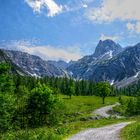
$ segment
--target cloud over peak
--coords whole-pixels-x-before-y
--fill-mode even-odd
[[[13,41],[7,44],[2,45],[1,47],[4,48],[21,51],[26,52],[32,55],[36,55],[40,57],[44,60],[63,60],[68,62],[68,61],[72,60],[74,61],[80,59],[82,57],[80,49],[78,46],[63,47],[47,45],[45,46],[39,46],[33,45],[28,41],[21,40],[19,41]]]

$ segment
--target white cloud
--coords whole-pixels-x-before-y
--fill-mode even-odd
[[[88,8],[88,5],[87,4],[83,4],[82,7],[84,8]]]
[[[61,13],[63,10],[63,9],[62,5],[58,5],[54,0],[25,0],[26,3],[32,8],[34,12],[40,13],[43,8],[47,8],[48,10],[48,14],[46,14],[50,17],[52,17],[56,15],[57,14]]]
[[[126,24],[126,25],[128,29],[129,30],[130,30],[134,31],[135,29],[135,24],[129,22],[129,23]]]
[[[102,1],[101,7],[95,8],[90,10],[89,17],[91,20],[102,21],[112,21],[117,19],[126,20],[140,20],[140,8],[139,10],[140,1],[138,0],[132,0],[134,1],[130,0],[103,0],[103,3]]]
[[[140,4],[140,0],[103,0],[100,6],[101,7],[94,8],[89,10],[86,15],[87,15],[88,19],[92,20],[90,21],[103,22],[111,22],[116,20],[129,21],[134,21],[139,23],[136,23],[136,29],[135,27],[136,32],[139,32],[140,26],[140,10],[139,6]],[[127,27],[129,28],[132,28],[132,26],[130,27],[130,24],[128,24]]]
[[[13,41],[13,42],[8,44],[7,46],[6,44],[6,48],[14,50],[17,50],[29,53],[29,54],[36,55],[40,57],[45,60],[66,60],[64,61],[76,60],[80,59],[82,57],[81,52],[79,48],[80,47],[75,46],[67,47],[66,48],[50,46],[49,45],[47,46],[34,46],[29,43],[31,42],[21,41]]]
[[[119,39],[119,37],[117,36],[107,36],[103,34],[102,34],[100,38],[100,40],[104,41],[105,40],[109,39],[115,41]]]
[[[140,22],[135,22],[137,23],[127,23],[127,25],[126,25],[128,30],[133,31],[137,32],[135,33],[140,33]]]

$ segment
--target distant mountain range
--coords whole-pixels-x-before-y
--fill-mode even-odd
[[[48,62],[41,59],[40,57],[28,54],[28,53],[18,51],[6,50],[1,50],[1,53],[4,55],[0,55],[0,61],[5,59],[3,58],[5,57],[12,62],[12,67],[14,63],[15,67],[16,65],[16,68],[20,68],[20,69],[25,72],[23,73],[22,73],[16,69],[15,68],[16,73],[20,74],[21,75],[27,75],[39,77],[47,76],[56,77],[61,77],[68,76],[67,71],[64,70],[58,67],[56,67]]]
[[[68,63],[64,61],[46,61],[37,56],[31,55],[30,54],[18,51],[6,50],[0,50],[0,61],[7,61],[11,63],[13,67],[13,72],[22,75],[27,75],[41,77],[45,76],[64,77],[72,77],[78,80],[84,79],[85,80],[89,80],[98,82],[101,81],[106,81],[110,82],[111,85],[115,85],[118,87],[123,87],[135,82],[139,80],[140,78],[140,43],[134,46],[126,47],[125,49],[121,47],[122,46],[118,44],[111,40],[107,40],[103,41],[99,41],[94,53],[92,55],[86,56],[74,62],[72,61]]]

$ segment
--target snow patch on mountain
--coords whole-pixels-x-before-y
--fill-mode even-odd
[[[110,83],[111,86],[114,85],[114,80],[111,80]]]
[[[138,72],[133,76],[136,78],[137,78],[140,72]]]

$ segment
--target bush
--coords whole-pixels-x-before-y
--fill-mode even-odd
[[[30,95],[29,96],[27,103],[26,109],[26,113],[28,116],[28,122],[30,127],[32,127],[41,126],[46,124],[53,125],[57,123],[58,123],[58,115],[61,119],[60,114],[62,114],[62,111],[60,111],[63,106],[62,107],[62,102],[55,96],[53,95],[53,91],[47,86],[43,84],[41,86],[40,82],[37,87],[33,89]]]
[[[129,116],[140,115],[140,97],[134,97],[136,98],[131,98],[126,100],[122,99],[120,101],[120,97],[119,100],[121,105],[117,107],[115,107],[115,110],[119,112],[123,115]]]

